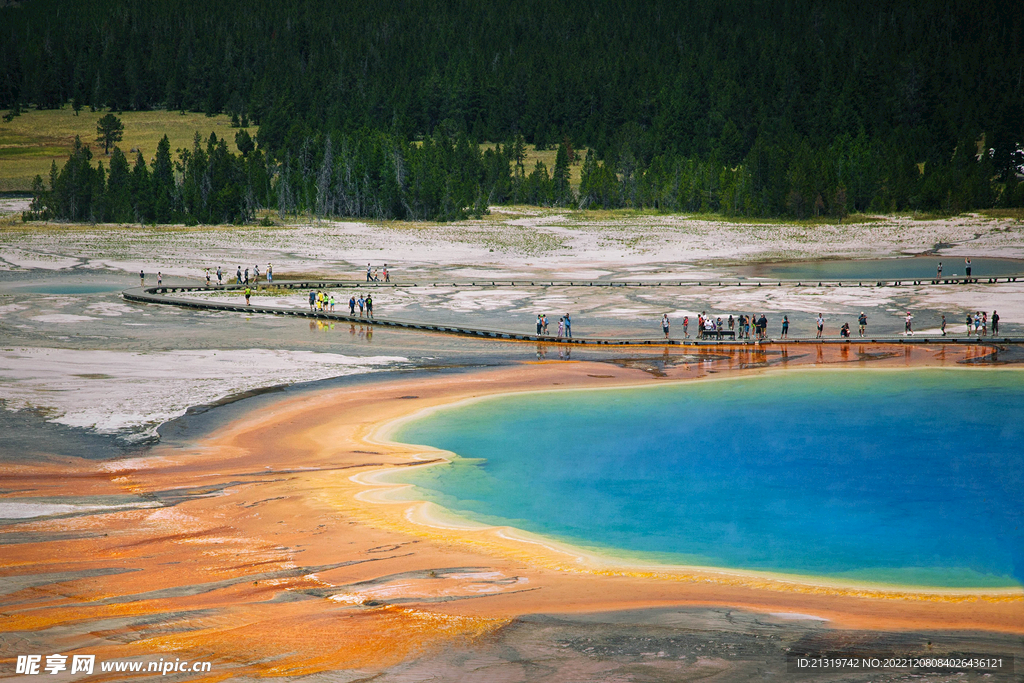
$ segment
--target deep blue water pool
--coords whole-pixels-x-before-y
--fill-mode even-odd
[[[780,263],[756,264],[740,269],[743,275],[756,278],[808,280],[849,279],[877,280],[910,279],[918,278],[925,279],[935,277],[938,263],[943,263],[943,277],[965,277],[964,257],[930,255],[904,258],[874,259],[826,260]],[[978,257],[972,259],[972,276],[981,278],[1024,275],[1024,261],[1012,259]]]
[[[395,437],[403,442],[435,446],[458,454],[452,464],[406,471],[396,480],[416,484],[409,497],[433,501],[458,514],[482,522],[509,525],[630,559],[779,572],[904,585],[964,587],[1019,586],[1024,578],[1024,371],[962,370],[810,371],[633,389],[539,393],[496,397],[439,411],[402,427]]]

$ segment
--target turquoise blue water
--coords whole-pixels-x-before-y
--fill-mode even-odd
[[[464,517],[487,523],[504,524],[631,559],[768,571],[904,585],[964,587],[1019,586],[1024,577],[1024,371],[921,370],[917,371],[811,371],[627,390],[577,391],[497,397],[440,411],[404,426],[395,437],[402,442],[435,446],[458,454],[453,464],[402,472],[399,481],[416,484],[409,497],[433,501]]]
[[[759,264],[746,268],[742,271],[756,277],[811,280],[822,279],[867,279],[930,278],[935,276],[938,263],[942,261],[944,277],[965,276],[964,257],[936,256],[866,260],[832,260],[766,264]],[[972,277],[1000,277],[1012,275],[1024,275],[1024,260],[979,257],[972,259]]]
[[[89,294],[121,291],[130,285],[123,283],[71,283],[52,282],[27,286],[19,287],[17,291],[45,294],[64,294],[68,295],[79,294]]]

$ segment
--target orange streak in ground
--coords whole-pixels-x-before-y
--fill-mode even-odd
[[[726,605],[757,611],[813,614],[831,620],[835,626],[870,629],[974,629],[1024,633],[1024,604],[1019,593],[987,596],[903,593],[833,587],[703,571],[626,570],[589,565],[561,552],[502,538],[493,530],[449,531],[409,523],[404,514],[408,505],[382,505],[354,499],[367,488],[350,476],[403,464],[421,448],[375,441],[380,425],[426,407],[487,394],[538,389],[632,385],[757,371],[767,361],[777,366],[888,367],[950,366],[988,352],[974,347],[922,347],[855,344],[788,351],[788,359],[771,353],[779,348],[710,351],[726,358],[643,372],[644,357],[620,367],[605,363],[538,363],[439,378],[401,379],[353,388],[317,392],[285,400],[225,427],[186,450],[159,448],[149,457],[104,464],[65,458],[32,465],[4,465],[4,482],[10,496],[149,494],[180,488],[206,487],[210,494],[167,507],[9,524],[0,530],[0,543],[9,535],[37,534],[39,539],[7,546],[0,560],[0,578],[103,569],[122,573],[57,579],[0,596],[0,631],[24,635],[35,652],[88,653],[103,659],[153,655],[215,661],[213,673],[189,680],[218,680],[231,676],[295,676],[340,669],[378,671],[418,655],[495,632],[523,613],[582,612],[662,606]],[[651,351],[649,360],[671,360],[678,352]]]

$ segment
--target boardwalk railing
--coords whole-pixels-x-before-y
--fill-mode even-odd
[[[384,327],[435,332],[481,338],[590,346],[618,346],[635,345],[658,346],[697,346],[791,344],[900,343],[923,344],[1024,344],[1024,337],[989,337],[881,336],[825,339],[805,338],[756,340],[752,339],[723,340],[699,338],[665,339],[578,337],[560,339],[552,336],[481,328],[384,318],[374,318],[317,310],[309,310],[179,297],[170,295],[208,292],[241,291],[256,285],[164,285],[134,288],[122,291],[124,300],[142,303],[176,306],[189,309],[289,316],[326,321],[366,324]],[[374,287],[495,286],[537,286],[538,281],[475,281],[471,283],[439,283],[421,284],[366,282],[354,280],[279,281],[261,287],[266,288],[302,290],[346,287]],[[539,282],[543,286],[607,286],[667,286],[676,283],[605,283],[590,282],[563,283]],[[759,286],[745,282],[742,286]],[[253,289],[254,295],[259,295],[258,289]]]
[[[345,287],[400,288],[437,287],[620,287],[781,287],[787,286],[808,287],[884,287],[942,285],[990,284],[1024,282],[1024,274],[1011,276],[878,279],[865,278],[857,279],[763,279],[709,278],[686,280],[632,281],[604,280],[545,280],[533,279],[501,280],[441,281],[429,283],[407,283],[353,280],[322,280],[263,282],[260,287],[297,289]],[[175,292],[242,290],[247,286],[253,285],[227,283],[222,285],[200,286],[168,286],[148,287],[146,291]]]

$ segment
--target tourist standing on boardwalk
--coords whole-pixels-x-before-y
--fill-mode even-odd
[[[254,276],[253,280],[254,284],[258,284],[259,280],[260,273],[259,269],[258,264],[254,266]]]
[[[974,325],[975,335],[976,333],[979,337],[981,333],[981,325],[982,321],[981,312],[976,312],[974,318]]]
[[[539,337],[542,332],[543,321],[542,320],[542,316],[538,313],[536,323],[536,333]]]
[[[222,270],[221,266],[218,266],[217,269],[216,273],[218,282],[218,286],[222,286]]]
[[[817,331],[816,338],[821,338],[823,334],[823,329],[824,321],[821,313],[819,313],[816,320]]]
[[[311,289],[308,296],[308,304],[311,312],[315,307],[316,297],[316,293]]]
[[[768,320],[766,316],[762,313],[758,321],[761,329],[761,338],[766,340],[767,336],[767,332]]]
[[[386,263],[385,262],[383,270],[384,280],[387,283],[391,282],[390,281],[390,272]]]
[[[969,337],[972,333],[973,324],[973,320],[972,315],[968,312],[966,319],[967,334]]]
[[[942,276],[942,263],[941,260],[938,264],[937,269],[937,278],[941,278]]]
[[[968,256],[965,260],[965,267],[966,277],[969,278],[971,277],[972,268],[971,264],[971,260]]]
[[[373,318],[373,308],[372,295],[368,294],[366,298],[366,302],[367,316],[369,318]]]
[[[987,312],[982,312],[981,317],[982,315],[982,323],[981,332],[982,336],[987,336],[988,318]]]
[[[145,284],[145,276],[144,271],[140,269],[140,274],[139,272],[140,280],[140,286],[144,286]]]
[[[1000,318],[997,312],[994,309],[992,316],[992,330],[993,336],[998,335],[998,323]]]
[[[251,289],[247,286],[244,292],[247,307],[250,303]]]
[[[911,311],[907,311],[905,317],[905,335],[913,336],[912,323],[912,316],[910,312]]]
[[[565,325],[565,335],[567,339],[572,339],[571,326],[571,321],[570,317],[567,312],[564,317]]]
[[[683,322],[684,338],[689,338],[688,331],[689,319],[688,315],[684,317]]]
[[[867,321],[866,313],[862,311],[858,319],[859,329],[859,333],[860,337],[864,337],[866,329]]]
[[[788,333],[789,325],[788,316],[784,315],[784,319],[782,323],[781,336],[782,339],[788,339]]]
[[[267,278],[268,284],[272,284],[273,282],[273,275],[272,264],[268,262],[267,273]]]
[[[669,338],[670,324],[667,314],[663,314],[662,322],[662,326],[665,337],[667,339]]]
[[[206,267],[205,272],[206,286],[209,287],[211,283],[211,278],[210,269]]]
[[[349,303],[350,315],[354,315],[355,313],[356,300],[353,294],[350,298]]]
[[[329,299],[329,309],[332,313],[335,309],[335,297],[333,293],[331,293]]]
[[[703,324],[702,327],[702,338],[708,338],[715,335],[716,331],[714,320],[710,316],[702,315]]]
[[[162,274],[159,270],[158,272],[158,286],[161,286],[162,284]]]
[[[735,322],[733,317],[731,313],[728,318],[728,328],[730,332],[734,332]]]
[[[556,337],[559,341],[562,339],[565,329],[565,318],[560,318],[557,328],[557,333]]]
[[[942,336],[946,336],[946,318],[944,314],[941,317],[941,325],[940,327]]]
[[[547,336],[549,333],[548,329],[549,325],[548,319],[546,314],[543,314],[542,321],[543,335]]]

